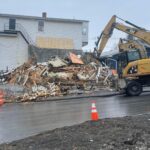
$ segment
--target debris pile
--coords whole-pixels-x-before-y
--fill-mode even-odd
[[[26,92],[21,95],[16,97],[17,100],[22,101],[29,101],[36,100],[37,98],[53,96],[60,96],[72,94],[81,94],[84,90],[84,94],[86,91],[88,92],[92,91],[97,90],[105,86],[110,86],[111,82],[110,80],[111,80],[110,76],[111,74],[108,67],[106,66],[104,67],[100,64],[92,62],[88,63],[84,63],[81,59],[77,57],[77,55],[70,53],[70,56],[65,59],[61,59],[58,57],[52,57],[48,62],[41,64],[32,62],[31,60],[19,67],[14,70],[7,75],[7,83],[10,84],[15,84],[20,85],[26,88]]]

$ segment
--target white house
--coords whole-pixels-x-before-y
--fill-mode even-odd
[[[0,14],[0,66],[0,70],[4,70],[7,66],[10,69],[18,66],[22,64],[28,60],[28,47],[29,45],[33,45],[41,48],[60,49],[66,49],[82,50],[82,47],[88,44],[88,26],[89,22],[85,20],[66,19],[54,18],[48,18],[46,13],[42,13],[42,17],[31,16],[17,15],[4,14]]]

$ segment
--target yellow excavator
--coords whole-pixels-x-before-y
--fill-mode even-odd
[[[150,86],[150,59],[147,58],[147,54],[145,49],[143,48],[135,48],[137,47],[129,48],[127,46],[127,50],[123,49],[123,51],[113,56],[113,59],[115,59],[117,63],[118,82],[119,88],[119,89],[124,90],[127,95],[132,96],[136,96],[141,94],[144,86]],[[110,20],[106,26],[98,39],[96,43],[96,47],[94,50],[94,54],[99,58],[108,41],[112,34],[114,29],[118,29],[119,30],[135,37],[150,45],[150,33],[149,31],[134,24],[128,21],[126,21],[114,15]],[[129,25],[125,25],[121,23],[116,22],[116,19],[119,19],[123,21]]]

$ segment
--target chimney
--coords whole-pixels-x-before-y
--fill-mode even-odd
[[[47,18],[47,13],[45,12],[43,12],[42,15],[43,18]]]

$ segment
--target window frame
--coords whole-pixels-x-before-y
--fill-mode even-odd
[[[44,20],[38,20],[38,31],[40,32],[44,32]]]

